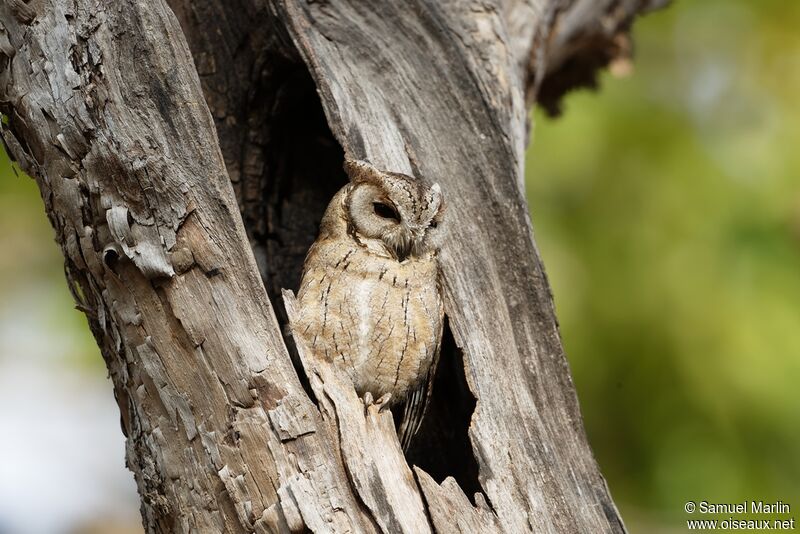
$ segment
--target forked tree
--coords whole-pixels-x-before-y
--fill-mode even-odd
[[[571,88],[593,83],[597,69],[630,56],[629,28],[635,16],[662,3],[658,0],[80,0],[4,0],[0,6],[0,105],[4,146],[22,169],[35,178],[64,256],[68,283],[97,340],[111,376],[127,442],[126,458],[138,484],[144,525],[149,532],[435,532],[575,533],[624,532],[624,527],[588,445],[525,200],[523,170],[532,104],[556,111],[560,97]],[[447,327],[430,410],[407,456],[399,448],[391,413],[366,407],[338,371],[304,358],[285,327],[294,305],[280,290],[297,288],[301,265],[327,202],[344,183],[343,158],[370,160],[375,166],[440,184],[447,200],[450,234],[441,256]]]

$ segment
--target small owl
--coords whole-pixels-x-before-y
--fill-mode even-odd
[[[344,166],[351,180],[332,199],[321,222],[320,234],[306,256],[298,297],[299,317],[292,326],[293,334],[301,338],[312,355],[334,363],[349,374],[358,393],[369,403],[374,396],[380,405],[395,406],[404,403],[398,434],[405,449],[417,430],[429,398],[442,337],[443,313],[437,256],[442,235],[443,201],[438,183],[429,188],[407,175],[381,171],[366,162],[347,160]]]

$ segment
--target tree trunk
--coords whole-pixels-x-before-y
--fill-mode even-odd
[[[627,32],[634,15],[662,2],[650,0],[411,0],[405,3],[358,0],[169,0],[5,0],[0,8],[0,108],[4,115],[3,138],[10,155],[36,180],[65,258],[68,282],[95,335],[109,369],[127,438],[127,462],[138,483],[144,525],[149,532],[624,532],[624,528],[586,440],[577,401],[558,333],[549,288],[534,242],[522,185],[528,106],[535,101],[554,112],[563,92],[593,82],[596,69],[629,54]],[[281,301],[281,288],[297,288],[302,261],[328,200],[346,180],[341,168],[344,155],[440,183],[448,205],[450,235],[441,257],[448,324],[431,409],[406,458],[397,443],[391,414],[364,408],[345,376],[312,360],[281,335],[294,311],[291,295]],[[297,355],[294,367],[286,342]]]

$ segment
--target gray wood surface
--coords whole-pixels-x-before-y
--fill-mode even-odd
[[[535,100],[555,111],[559,97],[573,86],[592,82],[596,68],[630,53],[626,33],[633,16],[656,2],[412,0],[408,2],[248,0],[219,1],[159,0],[6,0],[0,7],[0,108],[5,118],[1,136],[10,154],[37,182],[65,259],[67,278],[79,308],[84,310],[109,368],[127,439],[127,462],[139,485],[144,523],[149,532],[620,532],[625,530],[587,443],[524,197],[523,172],[528,106]],[[449,327],[433,421],[406,462],[397,443],[391,414],[363,404],[339,371],[307,359],[301,345],[294,366],[281,329],[295,312],[290,294],[283,305],[279,289],[296,287],[301,262],[326,202],[344,179],[340,166],[344,154],[440,184],[447,199],[451,238],[441,252]]]

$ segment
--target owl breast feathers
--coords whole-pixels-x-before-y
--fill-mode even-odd
[[[379,171],[368,163],[349,161],[344,164],[351,181],[334,196],[322,220],[319,236],[308,252],[298,295],[299,317],[292,326],[293,332],[313,355],[333,363],[348,373],[359,395],[372,394],[376,399],[390,393],[389,405],[405,403],[404,416],[399,431],[404,447],[417,429],[430,393],[442,335],[443,313],[437,256],[442,232],[443,203],[438,185],[427,187],[407,175]]]

